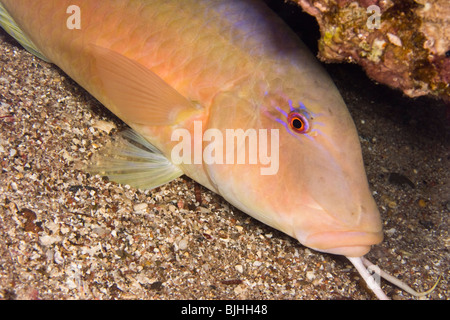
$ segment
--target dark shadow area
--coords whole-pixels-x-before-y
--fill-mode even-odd
[[[275,0],[264,0],[270,8],[280,16],[295,32],[302,40],[311,51],[316,55],[318,51],[318,45],[317,41],[319,40],[320,36],[319,26],[314,17],[304,12],[302,8],[292,3],[287,3],[283,1]]]

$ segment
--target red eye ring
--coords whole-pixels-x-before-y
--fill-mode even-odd
[[[288,116],[288,123],[290,127],[294,132],[299,133],[305,133],[309,131],[309,123],[307,118],[302,114],[298,112],[291,112]]]

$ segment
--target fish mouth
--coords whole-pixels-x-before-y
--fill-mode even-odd
[[[352,231],[333,231],[329,232],[321,232],[310,235],[305,239],[304,244],[305,245],[315,250],[328,253],[343,255],[349,257],[359,257],[364,255],[370,251],[372,245],[378,244],[382,241],[383,237],[382,231],[374,232]]]

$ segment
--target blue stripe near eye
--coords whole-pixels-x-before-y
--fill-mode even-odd
[[[293,104],[292,100],[288,100],[289,105],[290,109],[291,112],[295,110],[294,106],[293,108]]]
[[[275,107],[278,111],[282,113],[285,117],[288,117],[288,115],[285,111],[278,107]]]
[[[280,119],[279,118],[275,118],[275,120],[284,126],[287,127],[287,123]]]

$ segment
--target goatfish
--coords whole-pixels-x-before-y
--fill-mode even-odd
[[[260,0],[118,0],[102,1],[80,0],[0,0],[0,25],[25,48],[38,57],[56,65],[129,126],[122,140],[97,161],[98,170],[115,181],[137,187],[150,189],[169,182],[184,174],[222,197],[238,209],[296,239],[303,245],[318,251],[347,256],[379,299],[388,298],[369,272],[371,265],[364,257],[383,237],[380,215],[367,181],[357,131],[343,99],[329,76],[296,35]],[[413,294],[420,294],[380,270],[381,276]]]

